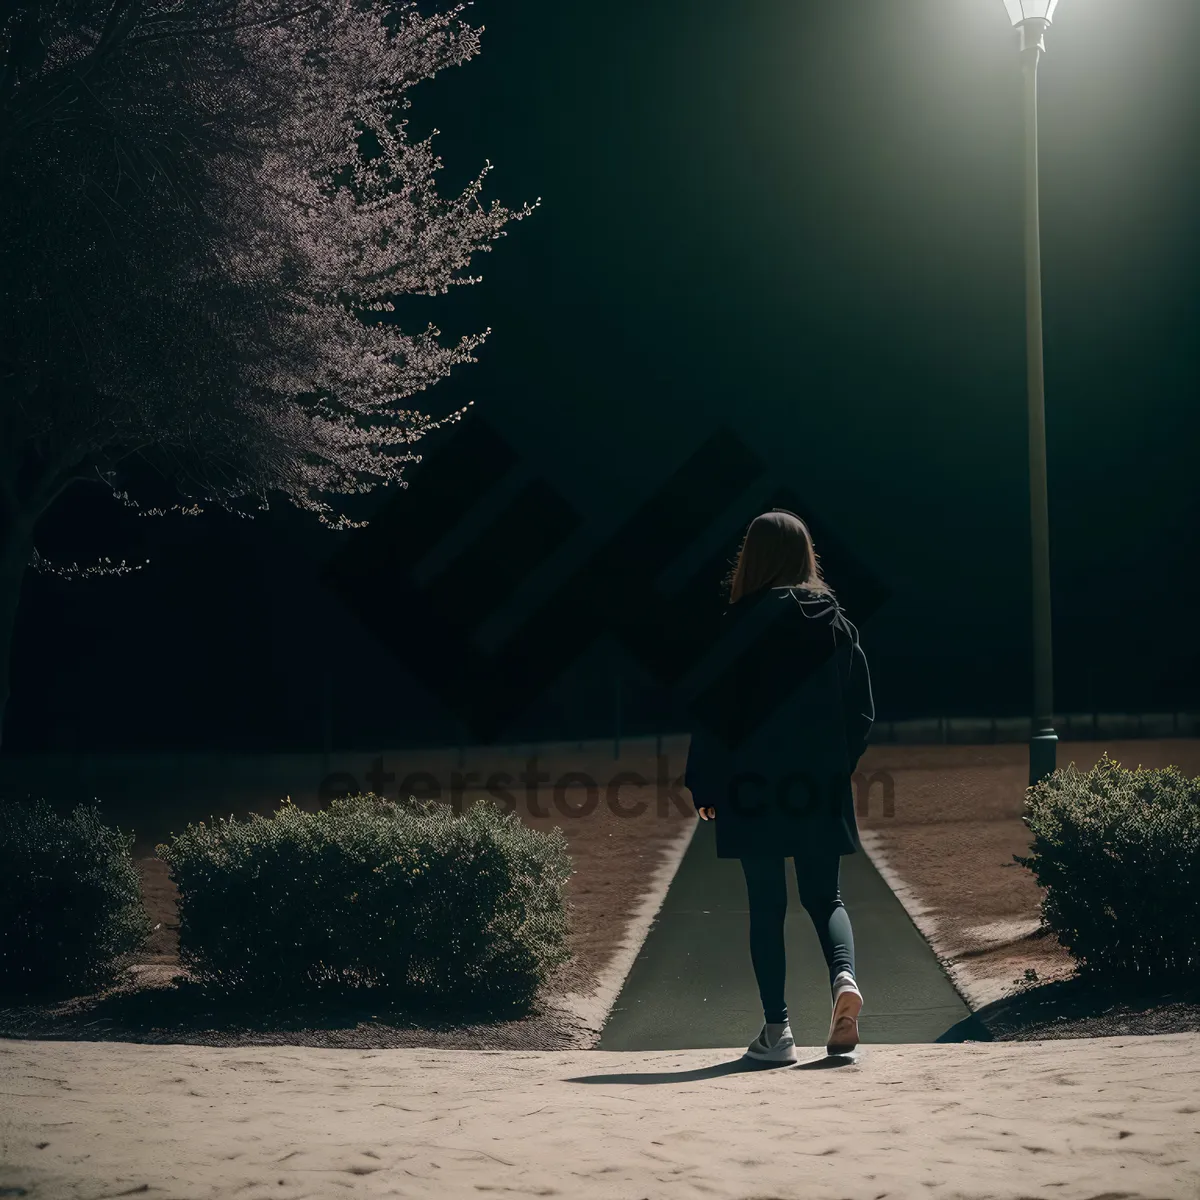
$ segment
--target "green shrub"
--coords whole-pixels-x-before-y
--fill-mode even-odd
[[[327,809],[308,814],[287,801],[271,816],[193,825],[158,849],[180,891],[180,958],[198,980],[229,990],[280,997],[299,995],[327,985],[377,987],[391,998],[481,1009],[503,1009],[527,1005],[551,970],[569,957],[563,886],[572,871],[562,832],[539,833],[489,803],[477,803],[461,815],[433,801],[398,804],[369,794],[333,801]]]
[[[0,991],[8,995],[57,994],[82,990],[111,981],[121,955],[137,948],[149,932],[149,920],[142,905],[139,876],[131,855],[133,838],[103,823],[97,806],[79,806],[66,816],[40,800],[4,802],[0,812]]]
[[[1126,770],[1105,754],[1093,769],[1084,773],[1071,766],[1058,770],[1027,792],[1025,820],[1033,835],[1031,855],[1016,860],[1033,871],[1039,885],[1046,889],[1042,907],[1044,920],[1084,970],[1108,974],[1127,982],[1200,976],[1200,778],[1189,779],[1176,768]]]

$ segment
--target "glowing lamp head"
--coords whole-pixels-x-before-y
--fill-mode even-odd
[[[1027,20],[1034,19],[1044,21],[1048,24],[1052,21],[1058,0],[1003,0],[1013,25],[1018,26]]]

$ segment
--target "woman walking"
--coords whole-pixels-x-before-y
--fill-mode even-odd
[[[786,859],[793,859],[800,899],[815,927],[828,968],[832,1009],[827,1052],[847,1053],[858,1044],[858,1017],[864,1000],[856,983],[853,932],[839,889],[840,858],[860,848],[850,779],[866,746],[874,714],[869,672],[855,629],[824,579],[807,525],[795,513],[772,509],[749,524],[733,568],[719,646],[732,645],[733,660],[707,689],[696,708],[703,723],[692,735],[684,779],[701,818],[714,821],[717,857],[740,859],[748,892],[750,953],[763,1008],[764,1026],[745,1054],[760,1061],[789,1062],[797,1059],[785,1001]]]

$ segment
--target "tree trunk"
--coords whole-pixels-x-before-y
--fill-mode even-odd
[[[12,646],[23,579],[32,553],[33,543],[32,522],[6,516],[0,519],[0,745],[3,744],[4,717],[10,692],[10,674]]]

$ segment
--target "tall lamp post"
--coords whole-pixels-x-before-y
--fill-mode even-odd
[[[1051,633],[1049,533],[1045,425],[1039,216],[1038,201],[1037,70],[1040,54],[1045,51],[1044,35],[1059,0],[1004,0],[1010,18],[1020,35],[1020,49],[1024,78],[1025,145],[1025,245],[1028,426],[1031,520],[1034,679],[1033,708],[1029,760],[1029,783],[1035,784],[1055,770],[1057,736],[1053,726],[1053,669]]]

